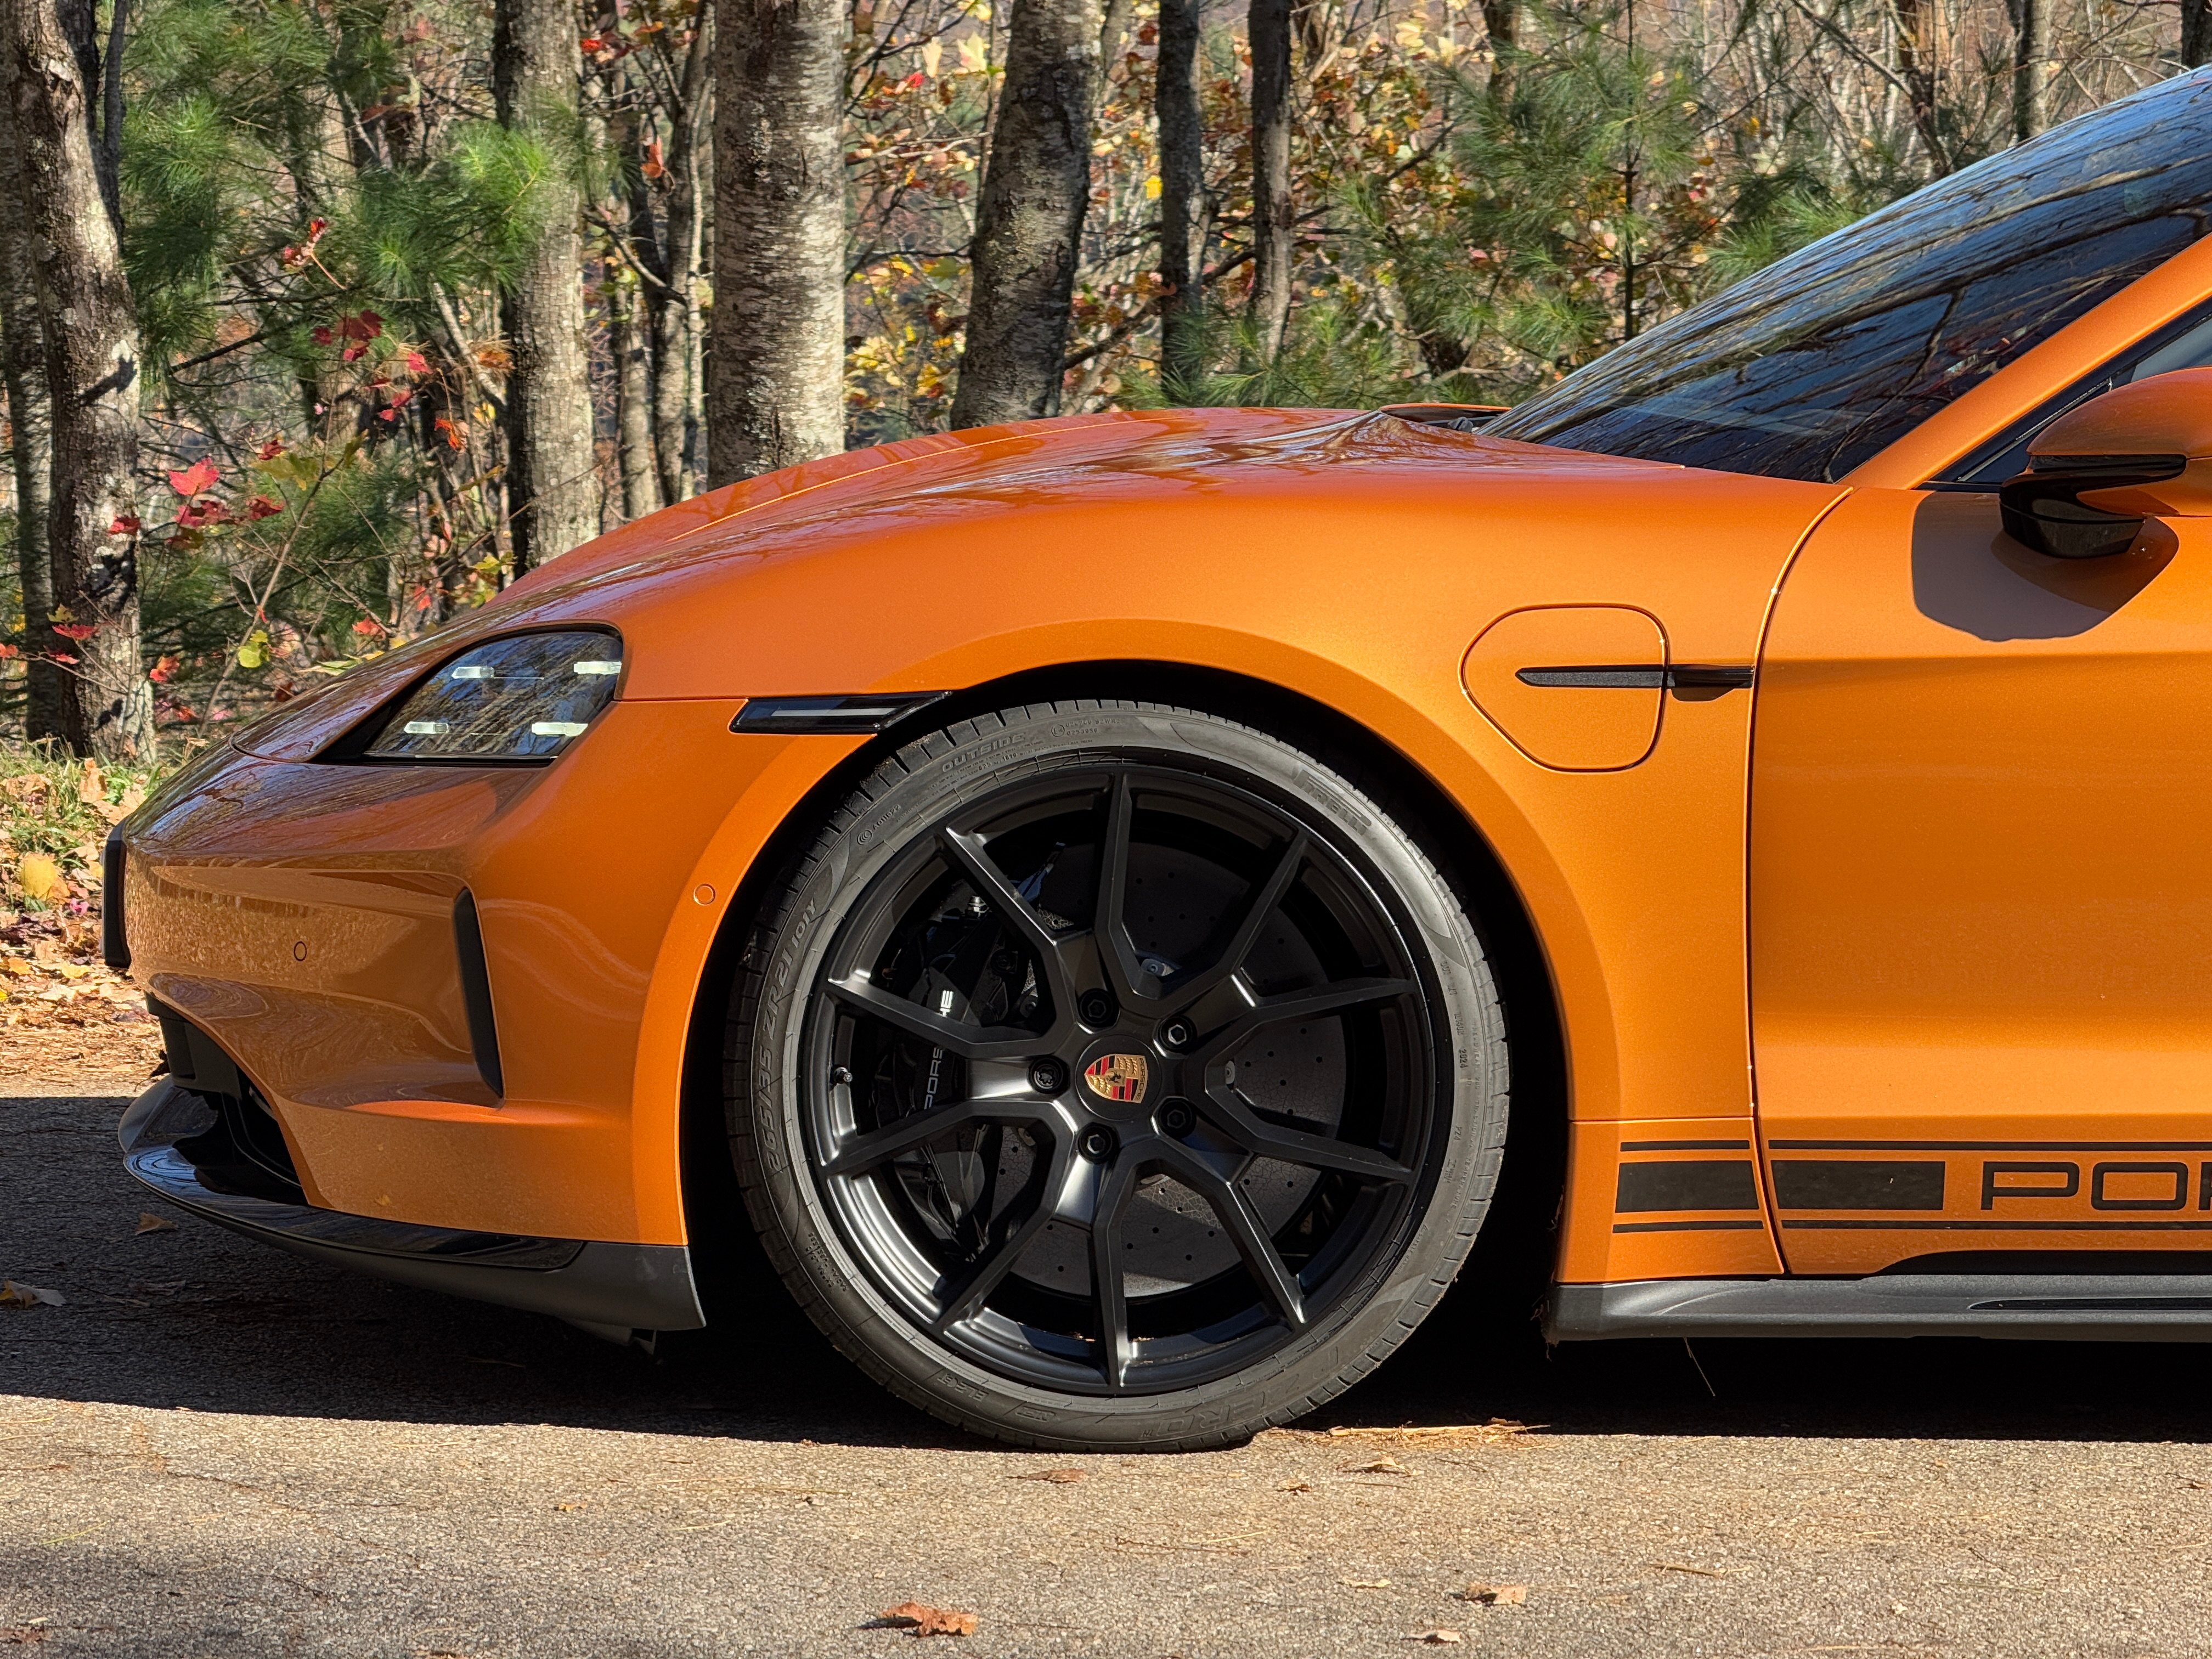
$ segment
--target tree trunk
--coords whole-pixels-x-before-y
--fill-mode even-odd
[[[1186,404],[1200,400],[1205,375],[1206,300],[1202,280],[1207,213],[1202,115],[1197,72],[1197,54],[1200,40],[1202,0],[1160,0],[1158,26],[1157,111],[1162,182],[1160,270],[1165,295],[1162,302],[1162,386],[1170,403]]]
[[[56,643],[51,628],[53,582],[48,536],[52,457],[51,420],[33,263],[11,108],[0,108],[0,355],[12,434],[12,460],[16,497],[15,550],[26,620],[27,681],[26,736],[33,740],[64,736],[62,669],[48,658]]]
[[[2212,0],[2181,0],[2181,30],[2180,55],[2183,64],[2189,68],[2199,67],[2212,60]]]
[[[719,485],[841,451],[844,441],[844,169],[841,143],[846,11],[842,0],[734,0],[716,21],[714,114],[716,185],[714,333],[709,347],[709,485]]]
[[[611,282],[607,288],[610,348],[614,362],[617,395],[617,442],[624,519],[633,521],[659,509],[663,505],[654,452],[653,376],[638,313],[642,303],[637,285],[629,282]]]
[[[2041,133],[2048,125],[2048,90],[2052,66],[2050,60],[2051,0],[2012,0],[2015,31],[2013,88],[2013,118],[2014,143],[2024,143]]]
[[[0,76],[15,118],[25,210],[35,254],[36,283],[52,410],[52,472],[48,528],[58,617],[66,609],[69,626],[92,630],[62,645],[77,661],[62,680],[63,734],[73,750],[105,758],[151,758],[154,741],[151,687],[142,668],[136,532],[139,346],[132,295],[103,193],[86,106],[96,89],[88,85],[53,0],[9,0],[0,7]]]
[[[713,95],[714,8],[711,0],[702,0],[696,18],[696,33],[687,54],[678,108],[672,112],[672,140],[665,167],[669,186],[665,204],[663,286],[647,295],[653,374],[652,419],[662,499],[672,504],[694,494],[697,482],[691,464],[690,426],[694,399],[696,297],[701,257],[702,153]],[[836,447],[842,447],[842,396]],[[842,392],[842,340],[838,369]]]
[[[1492,60],[1489,86],[1492,95],[1500,101],[1510,100],[1515,68],[1514,58],[1519,48],[1518,26],[1520,11],[1519,0],[1480,0]]]
[[[598,499],[580,233],[578,96],[581,62],[579,32],[568,0],[497,0],[494,18],[493,78],[499,118],[511,129],[529,134],[545,148],[550,166],[541,187],[547,215],[544,233],[503,305],[503,321],[513,356],[506,397],[510,508],[514,515],[514,563],[517,575],[551,560],[598,534]]]
[[[1252,63],[1252,122],[1254,276],[1249,304],[1261,363],[1272,362],[1281,348],[1291,305],[1295,230],[1290,173],[1291,7],[1288,0],[1250,0],[1248,27]]]
[[[1103,8],[1099,0],[1014,0],[1010,17],[1006,69],[986,169],[971,258],[971,295],[963,355],[950,423],[964,428],[1055,415],[1059,410],[1073,292],[1090,191],[1092,112],[1097,94]]]
[[[1939,0],[1889,0],[1897,30],[1898,54],[1901,78],[1906,82],[1913,124],[1929,157],[1931,176],[1941,178],[1953,170],[1948,147],[1942,128],[1939,94],[1941,53],[1936,38]]]

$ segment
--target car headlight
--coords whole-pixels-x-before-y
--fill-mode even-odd
[[[551,759],[582,734],[614,697],[623,669],[622,641],[611,633],[575,631],[512,635],[477,646],[440,666],[404,700],[365,750],[368,758],[399,760],[514,761]]]

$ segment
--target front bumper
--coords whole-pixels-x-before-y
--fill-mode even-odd
[[[120,1121],[118,1136],[130,1172],[161,1198],[237,1232],[303,1256],[401,1283],[562,1318],[605,1336],[625,1340],[631,1332],[702,1328],[705,1323],[685,1247],[490,1234],[362,1217],[244,1191],[202,1150],[221,1116],[204,1098],[163,1079],[138,1098]]]

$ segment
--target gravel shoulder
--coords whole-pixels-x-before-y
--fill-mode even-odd
[[[879,1611],[911,1600],[978,1615],[956,1655],[1406,1654],[1429,1632],[1458,1632],[1448,1650],[1532,1656],[1867,1654],[2172,1656],[2212,1653],[2204,1565],[2212,1502],[2206,1348],[1949,1342],[1541,1346],[1464,1285],[1384,1371],[1312,1423],[1221,1452],[1169,1457],[1067,1457],[1004,1450],[955,1436],[875,1390],[764,1286],[726,1288],[718,1328],[644,1352],[616,1348],[552,1321],[379,1284],[270,1252],[181,1214],[173,1230],[135,1231],[154,1205],[120,1170],[112,1128],[136,1082],[0,1081],[0,1275],[61,1291],[64,1305],[0,1309],[0,1645],[83,1655],[494,1656],[903,1654],[911,1635],[869,1625]],[[1527,1587],[1524,1605],[1462,1599],[1469,1583]]]

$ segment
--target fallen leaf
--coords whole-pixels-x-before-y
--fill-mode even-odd
[[[66,1298],[58,1291],[8,1279],[0,1279],[0,1307],[10,1306],[27,1309],[38,1305],[64,1305]]]
[[[76,792],[79,801],[88,804],[103,803],[106,797],[106,783],[96,759],[87,757],[82,763],[82,775],[77,784]]]
[[[1459,1594],[1460,1599],[1486,1605],[1525,1605],[1528,1595],[1528,1586],[1516,1584],[1494,1585],[1480,1583],[1469,1583]]]
[[[1393,1428],[1337,1426],[1327,1431],[1328,1438],[1352,1438],[1409,1443],[1438,1440],[1501,1440],[1540,1427],[1508,1419],[1495,1419],[1480,1425],[1407,1425]]]
[[[878,1615],[880,1620],[895,1627],[911,1628],[915,1638],[939,1635],[966,1636],[975,1633],[978,1619],[975,1613],[935,1607],[908,1601]]]
[[[1283,1482],[1279,1489],[1285,1492],[1295,1493],[1311,1492],[1314,1489],[1310,1482],[1295,1479]]]
[[[1385,1453],[1366,1464],[1348,1466],[1340,1472],[1350,1474],[1378,1474],[1411,1475],[1415,1472]]]
[[[46,1640],[47,1632],[42,1625],[33,1624],[9,1628],[0,1628],[0,1644],[28,1645]]]
[[[1364,1579],[1346,1577],[1340,1581],[1346,1587],[1358,1589],[1377,1589],[1389,1588],[1391,1581],[1387,1578]]]
[[[556,1511],[565,1513],[579,1511],[588,1506],[585,1501],[558,1503],[554,1506]]]
[[[27,896],[50,903],[67,898],[68,889],[58,860],[45,854],[30,854],[19,860],[16,871],[17,882]]]
[[[1455,1644],[1463,1643],[1464,1638],[1459,1631],[1438,1628],[1410,1636],[1407,1639],[1430,1645]]]
[[[1656,1562],[1644,1565],[1652,1569],[1668,1571],[1714,1578],[1721,1578],[1726,1576],[1725,1571],[1705,1568],[1691,1565],[1668,1562]]]
[[[1086,1471],[1076,1468],[1060,1468],[1023,1474],[1010,1478],[1017,1480],[1055,1484],[1074,1484],[1087,1479]]]
[[[142,1212],[137,1224],[134,1231],[135,1235],[143,1235],[167,1231],[177,1231],[177,1224],[173,1222],[149,1212]]]

